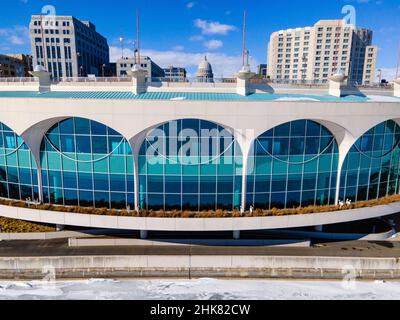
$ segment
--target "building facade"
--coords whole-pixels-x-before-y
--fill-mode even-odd
[[[42,65],[50,72],[53,78],[74,77],[84,77],[90,74],[98,76],[102,76],[102,71],[109,63],[109,47],[106,38],[96,31],[95,25],[87,21],[81,21],[71,16],[55,16],[50,19],[40,15],[32,15],[30,25],[30,31],[31,45],[33,57],[33,65]]]
[[[7,54],[5,55],[0,55],[0,77],[30,77],[29,73],[32,69],[32,56],[28,55],[20,54]]]
[[[322,95],[320,89],[276,87],[280,94],[266,93],[261,84],[254,84],[255,93],[244,97],[236,93],[236,84],[223,83],[219,86],[199,83],[190,87],[185,83],[172,85],[166,82],[148,85],[147,92],[132,94],[132,83],[121,82],[101,84],[81,83],[73,87],[64,83],[54,84],[46,94],[38,95],[31,82],[27,84],[0,84],[0,137],[3,142],[0,147],[0,197],[20,200],[37,199],[46,204],[114,209],[207,212],[212,215],[218,210],[263,209],[267,210],[332,205],[346,199],[356,202],[377,199],[400,193],[400,98],[382,89],[382,97],[371,89],[361,89],[363,95],[338,97]],[[150,228],[149,225],[125,226],[122,217],[103,216],[99,225],[104,227],[105,220],[121,228]],[[189,219],[193,230],[207,230],[207,225],[214,222],[200,222]],[[76,213],[69,220],[67,211],[63,220],[76,224],[83,219],[92,219]],[[273,226],[281,228],[288,227],[286,216],[277,216]],[[304,226],[329,217],[329,213],[313,215]],[[222,228],[247,229],[241,222],[228,222]],[[170,220],[161,220],[156,230],[170,228]],[[339,220],[327,218],[331,222],[352,220],[351,215],[340,214]],[[29,215],[28,220],[46,216],[52,222],[51,214]],[[367,210],[356,211],[359,221]],[[254,229],[272,228],[260,223]],[[19,214],[30,214],[24,207]],[[32,113],[32,108],[41,112]],[[180,229],[177,223],[174,230]]]
[[[146,56],[141,56],[140,59],[138,57],[125,57],[117,60],[116,64],[117,74],[118,77],[125,77],[135,64],[139,64],[139,59],[140,61],[140,67],[146,71],[146,77],[150,79],[151,78],[165,78],[165,73],[163,69],[153,61],[150,57]]]
[[[326,82],[330,76],[336,73],[343,73],[348,76],[349,82],[356,84],[371,83],[375,82],[376,47],[372,47],[372,38],[373,34],[371,30],[356,27],[352,25],[344,24],[342,20],[321,20],[311,27],[282,30],[271,34],[268,49],[268,74],[272,79],[294,81],[302,80],[307,81]]]
[[[164,68],[165,78],[166,81],[177,82],[186,82],[186,80],[187,72],[185,68],[179,67],[175,67],[171,65],[166,68]]]

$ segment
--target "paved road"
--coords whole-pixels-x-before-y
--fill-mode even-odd
[[[395,241],[391,242],[375,241],[357,241],[330,243],[325,243],[310,247],[233,247],[199,246],[128,246],[106,247],[68,247],[68,243],[67,239],[56,239],[58,240],[0,241],[0,257],[33,256],[67,256],[90,255],[257,255],[292,256],[327,256],[360,257],[400,257],[400,242]]]

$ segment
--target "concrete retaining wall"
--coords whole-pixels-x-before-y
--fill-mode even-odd
[[[161,256],[97,256],[41,257],[7,257],[0,258],[0,278],[41,278],[50,271],[54,270],[56,277],[61,278],[75,278],[96,276],[107,277],[177,277],[182,278],[205,277],[278,278],[294,278],[341,279],[347,274],[351,274],[361,279],[400,279],[400,264],[398,258],[360,258],[338,257],[295,257],[273,256]]]

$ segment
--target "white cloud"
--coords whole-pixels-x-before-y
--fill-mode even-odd
[[[173,49],[171,50],[176,51],[183,51],[184,50],[184,46],[180,45],[177,45],[171,48]]]
[[[223,42],[219,40],[210,40],[205,42],[204,41],[204,46],[209,49],[212,50],[220,48],[223,46]]]
[[[21,37],[14,35],[10,37],[9,38],[9,42],[10,40],[11,44],[16,45],[23,45],[25,43],[23,39]]]
[[[7,43],[10,43],[14,45],[23,45],[29,43],[29,29],[25,26],[13,26],[15,27],[7,28],[0,28],[0,37],[1,35],[3,41]]]
[[[236,27],[231,25],[223,24],[219,22],[215,22],[211,21],[209,22],[205,20],[199,19],[194,20],[194,24],[197,28],[201,29],[202,33],[206,35],[217,34],[222,35],[226,35],[231,31],[237,30],[236,29]]]
[[[196,4],[195,2],[190,2],[188,3],[187,4],[187,8],[189,9],[193,8]]]
[[[200,35],[196,35],[192,36],[188,39],[191,41],[200,41],[204,40],[204,37]]]
[[[227,77],[233,76],[240,69],[242,62],[242,55],[228,55],[224,53],[203,52],[193,53],[182,51],[175,51],[171,50],[167,51],[149,50],[142,50],[141,54],[148,56],[156,63],[162,67],[166,67],[170,65],[178,66],[187,68],[189,72],[197,69],[197,67],[206,54],[208,60],[212,65],[214,72],[214,76],[218,78],[222,76]],[[110,55],[111,61],[115,61],[120,58],[120,48],[116,47],[110,47]],[[253,58],[251,58],[251,65],[254,70],[259,63]],[[125,55],[133,56],[132,50],[126,50]]]

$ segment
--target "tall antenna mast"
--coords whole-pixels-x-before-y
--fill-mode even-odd
[[[246,11],[244,11],[243,28],[243,35],[242,52],[242,66],[246,65],[245,64],[246,45]]]
[[[400,76],[399,70],[400,68],[400,42],[399,40],[398,53],[397,65],[396,72],[396,78],[397,80]]]
[[[137,43],[138,59],[138,64],[140,64],[140,17],[138,8],[136,13],[137,17],[137,27],[136,25],[137,33]]]

